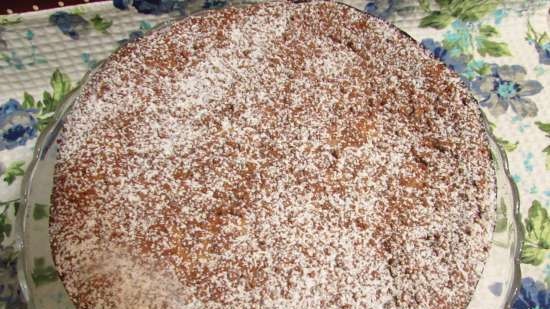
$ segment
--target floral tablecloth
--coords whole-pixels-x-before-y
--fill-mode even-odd
[[[381,0],[377,1],[347,0],[348,4],[393,22],[420,42],[437,57],[461,75],[478,99],[483,110],[487,114],[499,143],[507,153],[513,178],[519,189],[525,238],[522,256],[522,287],[513,307],[519,309],[550,308],[550,162],[550,1],[530,0],[519,1],[503,0],[425,0],[411,1]],[[115,0],[111,2],[98,3],[25,14],[0,16],[0,309],[24,307],[17,282],[15,267],[15,254],[10,246],[13,242],[14,217],[18,209],[21,180],[32,154],[33,147],[40,132],[49,122],[58,104],[84,74],[123,43],[140,36],[159,22],[201,9],[217,8],[229,5],[226,0],[207,0],[190,2],[174,0]],[[35,283],[45,283],[56,278],[54,269],[37,261]],[[487,287],[493,293],[502,293],[499,282]],[[37,216],[46,216],[38,210]]]

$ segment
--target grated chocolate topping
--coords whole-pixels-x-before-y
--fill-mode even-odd
[[[65,122],[60,136],[50,228],[52,248],[57,269],[70,296],[79,309],[290,308],[419,308],[428,309],[465,308],[475,288],[487,256],[494,220],[495,178],[485,131],[476,102],[454,74],[433,58],[408,36],[382,21],[341,4],[326,2],[293,3],[277,2],[240,8],[229,8],[187,18],[128,45],[114,54],[87,82]]]

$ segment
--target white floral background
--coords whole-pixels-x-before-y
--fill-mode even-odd
[[[538,0],[512,1],[500,0],[429,0],[407,1],[385,0],[374,1],[352,0],[345,2],[392,22],[419,41],[436,56],[461,75],[479,101],[482,109],[488,117],[499,143],[507,153],[513,178],[519,189],[525,238],[522,256],[522,287],[512,307],[516,309],[550,309],[550,164],[550,2]],[[15,267],[15,253],[12,249],[14,217],[18,207],[21,181],[32,154],[34,144],[39,133],[49,122],[58,104],[88,70],[94,67],[121,44],[140,36],[159,22],[202,9],[219,8],[229,4],[224,0],[185,1],[179,0],[112,0],[114,1],[18,15],[0,16],[0,309],[24,307],[17,283]],[[34,264],[33,280],[36,285],[45,284],[57,278],[54,268],[38,260]],[[47,217],[47,211],[39,211],[32,214],[37,218]],[[502,293],[496,284],[490,287],[492,293]]]

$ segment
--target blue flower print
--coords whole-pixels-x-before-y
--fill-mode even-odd
[[[550,65],[550,37],[547,32],[541,33],[537,32],[533,27],[529,21],[528,24],[528,29],[526,39],[530,44],[534,45],[539,57],[539,63],[546,65]]]
[[[537,282],[530,277],[522,278],[522,284],[518,295],[512,306],[513,309],[531,309],[538,308],[543,309],[550,308],[550,290],[547,290],[544,283],[540,282]]]
[[[91,55],[89,53],[85,52],[81,54],[81,58],[84,63],[90,69],[92,69],[96,67],[98,63],[95,59],[93,59]]]
[[[501,9],[496,9],[493,14],[495,23],[497,25],[501,24],[502,21],[508,14],[505,10]]]
[[[524,167],[527,172],[532,173],[534,169],[533,162],[532,162],[534,157],[533,153],[529,152],[525,155],[523,162]]]
[[[16,277],[17,275],[16,262],[16,255],[12,248],[9,246],[0,246],[1,250],[2,248],[2,252],[0,255],[0,274],[7,277]]]
[[[503,287],[503,283],[501,282],[495,282],[489,286],[489,291],[490,289],[491,293],[497,296],[500,296],[502,293]]]
[[[520,117],[533,117],[537,115],[538,109],[535,103],[527,97],[539,93],[543,87],[541,83],[535,80],[525,80],[526,71],[522,66],[516,65],[505,65],[501,66],[493,65],[491,69],[491,74],[476,79],[472,84],[472,88],[480,101],[481,105],[488,108],[493,115],[497,116],[506,112],[510,106],[513,112],[517,113]]]
[[[546,65],[550,65],[550,43],[547,43],[543,45],[538,45],[537,44],[536,49],[539,55],[539,62]]]
[[[127,10],[130,6],[134,6],[138,12],[145,14],[162,15],[160,14],[169,13],[173,11],[178,11],[183,14],[185,7],[185,2],[176,0],[113,0],[113,5],[117,8],[123,10]]]
[[[121,10],[127,10],[131,4],[131,0],[113,0],[113,6]]]
[[[0,150],[11,149],[17,146],[23,145],[30,139],[34,138],[37,134],[37,121],[33,115],[34,110],[27,110],[22,107],[19,102],[13,99],[7,100],[7,102],[0,106]]]
[[[141,21],[139,25],[139,29],[131,32],[129,34],[129,38],[127,39],[123,39],[118,41],[119,45],[123,45],[129,42],[132,42],[143,36],[146,32],[153,28],[153,26],[147,22],[145,21]]]
[[[394,13],[395,9],[396,1],[394,0],[377,0],[375,1],[368,1],[365,6],[364,11],[368,13],[383,19],[387,19]]]
[[[452,23],[450,29],[443,34],[443,41],[446,47],[448,48],[451,55],[456,56],[463,54],[471,55],[472,50],[471,50],[474,44],[474,39],[473,35],[475,28],[471,23],[467,23],[457,20]]]
[[[421,45],[432,53],[435,58],[440,60],[444,63],[450,68],[459,74],[465,71],[466,67],[466,59],[463,57],[456,58],[451,55],[441,44],[437,42],[432,39],[424,39],[421,41]]]
[[[460,53],[454,53],[446,49],[438,42],[431,39],[422,39],[421,44],[425,49],[429,50],[436,59],[440,60],[448,66],[452,70],[459,74],[467,85],[472,80],[483,73],[484,69],[489,66],[482,60],[471,59],[468,55]]]
[[[202,7],[204,9],[209,9],[220,8],[224,7],[227,3],[227,1],[225,0],[205,0]]]
[[[81,34],[85,33],[89,31],[89,22],[81,16],[77,14],[68,13],[61,11],[53,14],[49,17],[49,22],[53,25],[57,26],[62,32],[64,34],[75,40],[79,39]]]
[[[22,297],[17,278],[16,263],[16,254],[12,248],[0,246],[0,302],[4,307],[2,308],[8,309],[25,308]]]

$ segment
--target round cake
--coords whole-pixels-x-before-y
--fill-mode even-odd
[[[495,179],[485,128],[476,102],[455,75],[404,33],[378,19],[341,4],[326,2],[293,3],[274,2],[214,11],[184,19],[125,46],[111,56],[83,86],[82,91],[65,120],[59,139],[59,153],[55,173],[50,230],[55,264],[70,297],[79,309],[319,308],[426,309],[463,309],[469,304],[487,257],[494,223]]]

